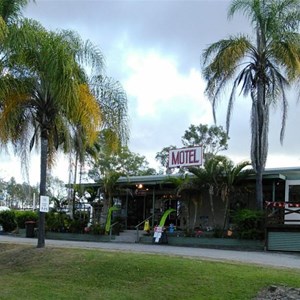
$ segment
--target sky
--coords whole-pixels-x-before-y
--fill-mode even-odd
[[[247,19],[242,15],[237,15],[229,21],[226,14],[230,0],[184,0],[180,1],[170,0],[57,0],[37,0],[25,9],[23,16],[37,20],[45,27],[52,30],[69,29],[77,31],[84,40],[88,39],[101,49],[106,61],[106,73],[122,84],[127,94],[130,124],[130,138],[129,147],[131,151],[144,155],[151,166],[157,168],[158,164],[155,160],[155,154],[171,144],[182,148],[181,138],[190,125],[208,124],[213,125],[211,105],[204,93],[206,83],[201,76],[201,54],[208,45],[221,39],[241,33],[253,35]],[[281,117],[281,108],[272,108],[269,135],[269,153],[267,163],[268,168],[300,166],[300,141],[298,137],[299,119],[298,114],[300,108],[297,104],[297,95],[292,90],[288,95],[289,106],[287,126],[283,146],[279,140]],[[239,96],[236,100],[232,117],[229,135],[229,149],[222,153],[237,163],[250,158],[250,111],[251,107],[249,99]],[[7,176],[13,175],[21,181],[18,161],[14,156],[5,155],[0,165],[0,171]],[[228,96],[225,92],[217,108],[217,125],[225,126],[226,111]],[[52,173],[67,182],[68,178],[67,159],[60,158]],[[33,154],[30,176],[31,183],[37,182],[39,177],[39,159]]]

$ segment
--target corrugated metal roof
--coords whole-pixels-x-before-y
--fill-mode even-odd
[[[120,177],[117,182],[117,183],[124,184],[131,184],[129,183],[136,184],[138,183],[143,184],[150,184],[154,185],[155,184],[159,184],[163,182],[167,182],[168,178],[178,178],[182,176],[182,174],[177,174],[163,175],[159,174],[161,175],[156,175],[140,176]]]
[[[117,182],[118,184],[123,185],[145,184],[152,185],[160,184],[164,182],[167,184],[168,178],[178,178],[182,176],[182,174],[173,174],[165,175],[161,174],[157,175],[139,176],[134,176],[120,177]],[[286,180],[295,179],[300,179],[300,167],[290,167],[286,168],[268,168],[264,170],[263,177],[265,179],[279,179]],[[85,186],[98,186],[100,183],[86,183]],[[249,179],[255,179],[255,174],[249,175]],[[189,174],[189,176],[193,177],[193,174]]]

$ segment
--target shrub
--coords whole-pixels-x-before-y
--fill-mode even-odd
[[[25,228],[25,222],[29,221],[33,221],[37,222],[38,218],[38,213],[33,211],[15,211],[16,221],[19,228]]]
[[[69,230],[72,233],[84,233],[84,229],[86,228],[88,223],[87,220],[81,219],[83,220],[77,219],[73,219],[75,220],[71,220]]]
[[[101,224],[92,224],[90,227],[90,233],[94,234],[95,235],[104,235],[105,233],[105,227],[100,225]]]
[[[6,232],[10,232],[17,228],[17,225],[15,213],[16,212],[8,210],[6,211],[2,211],[0,214],[0,223],[2,226],[4,231]]]
[[[46,214],[46,228],[48,231],[57,232],[63,232],[68,231],[71,221],[70,217],[64,212],[58,212],[52,211]]]
[[[220,226],[216,226],[213,231],[213,237],[216,238],[222,238],[223,236],[223,230]]]
[[[234,227],[235,233],[239,239],[249,239],[260,240],[264,239],[264,214],[262,211],[258,211],[247,209],[243,209],[236,212],[233,217]]]

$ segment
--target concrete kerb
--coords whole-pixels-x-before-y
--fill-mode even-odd
[[[202,248],[184,247],[165,245],[142,244],[122,243],[96,242],[64,241],[66,240],[46,240],[46,247],[56,247],[88,249],[99,249],[107,251],[118,251],[142,253],[189,257],[193,257],[201,259],[220,261],[243,263],[286,268],[300,269],[300,253],[282,253],[274,252],[252,251],[223,250]],[[37,245],[37,238],[23,238],[6,235],[0,235],[0,243],[7,243],[31,245]]]

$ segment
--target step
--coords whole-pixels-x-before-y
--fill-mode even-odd
[[[120,233],[117,237],[116,235],[115,238],[113,241],[114,242],[120,242],[131,243],[135,243],[136,241],[137,235],[137,231],[135,230],[125,230],[121,232]],[[141,237],[144,233],[144,231],[143,230],[139,230],[139,237]]]

